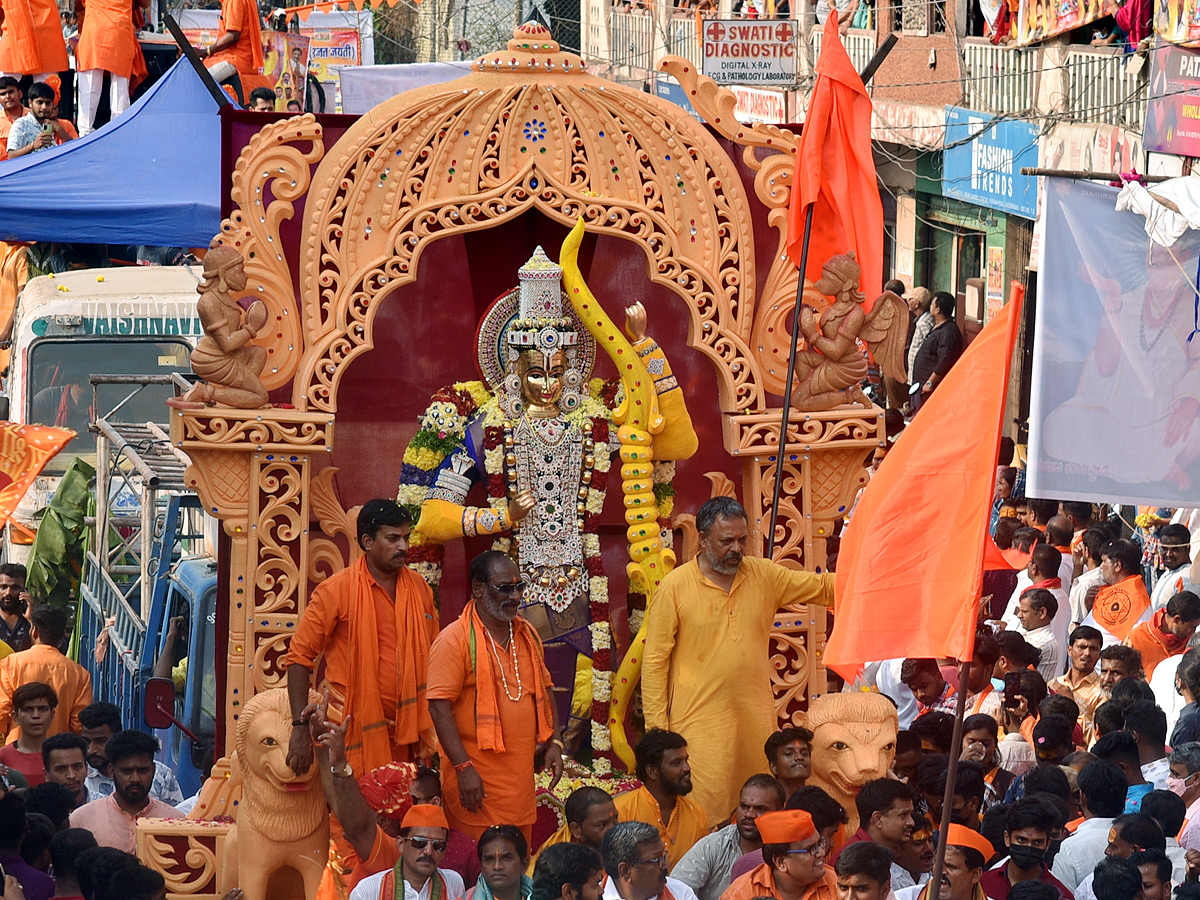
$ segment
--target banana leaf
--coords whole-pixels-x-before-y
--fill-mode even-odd
[[[27,577],[27,588],[35,602],[59,606],[71,613],[77,597],[84,556],[85,518],[91,497],[91,483],[95,475],[94,467],[78,457],[64,475],[42,518],[31,548]]]

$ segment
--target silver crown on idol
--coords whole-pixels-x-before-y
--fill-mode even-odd
[[[519,308],[517,317],[507,331],[507,344],[517,350],[541,350],[548,365],[554,351],[577,345],[579,337],[573,320],[564,316],[561,285],[562,269],[546,255],[542,247],[538,246],[533,255],[519,270]]]

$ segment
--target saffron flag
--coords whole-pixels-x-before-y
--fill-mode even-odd
[[[835,254],[853,251],[862,270],[861,283],[868,309],[882,291],[884,218],[871,145],[872,102],[841,41],[836,15],[826,21],[820,55],[816,67],[817,77],[798,146],[789,218],[787,252],[792,261],[799,267],[807,206],[814,203],[809,253],[803,276],[814,282],[820,278],[822,266]]]
[[[1150,606],[1151,601],[1141,574],[1129,577],[1114,585],[1105,586],[1097,593],[1091,612],[1084,623],[1098,627],[1109,633],[1118,641],[1124,641],[1132,629],[1142,620]]]
[[[911,657],[971,659],[985,562],[993,555],[985,552],[1012,353],[1022,306],[1023,289],[1014,283],[1010,302],[987,324],[936,389],[882,463],[864,491],[841,546],[837,568],[834,629],[824,654],[824,663],[850,681],[866,661]]]
[[[69,429],[37,425],[23,425],[11,422],[0,422],[0,528],[6,523],[32,483],[48,461],[76,436],[76,432]]]

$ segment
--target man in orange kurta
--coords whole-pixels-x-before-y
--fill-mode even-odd
[[[25,683],[40,682],[51,686],[59,698],[54,718],[46,737],[65,732],[81,732],[79,712],[92,702],[92,688],[90,675],[82,666],[63,655],[57,648],[65,633],[67,621],[66,613],[61,608],[36,604],[29,614],[33,644],[30,649],[9,655],[0,660],[0,734],[7,735],[6,744],[20,735],[13,714],[12,697],[15,690]]]
[[[767,648],[776,610],[790,604],[805,603],[831,606],[834,577],[790,569],[771,561],[746,556],[749,523],[743,506],[729,498],[713,498],[703,504],[695,517],[700,534],[700,551],[694,559],[665,576],[646,615],[647,634],[642,673],[643,703],[646,727],[673,730],[687,739],[695,799],[705,809],[710,825],[727,824],[745,780],[763,769],[762,747],[777,727]]]
[[[43,81],[50,75],[67,70],[69,66],[58,7],[54,0],[0,0],[0,74],[13,76],[32,75],[35,81]]]
[[[1138,625],[1130,631],[1123,643],[1138,650],[1141,654],[1145,678],[1149,682],[1156,666],[1169,657],[1184,654],[1200,622],[1200,597],[1190,591],[1182,591],[1172,596],[1164,608],[1154,613],[1149,620]]]
[[[395,761],[413,761],[434,751],[434,735],[426,701],[429,648],[438,626],[430,588],[419,575],[406,567],[411,519],[392,499],[376,499],[364,504],[357,519],[358,541],[364,556],[315,588],[284,658],[294,726],[287,761],[298,774],[307,771],[313,756],[311,737],[301,715],[308,701],[311,676],[322,654],[325,661],[325,685],[330,693],[329,719],[347,726],[347,753],[352,769],[361,774]]]
[[[79,129],[81,136],[93,131],[104,73],[110,74],[110,107],[112,119],[126,111],[130,103],[130,80],[139,53],[131,0],[79,0],[80,36],[76,53],[79,76]],[[151,0],[133,0],[143,7],[148,7]]]
[[[238,94],[239,102],[244,104],[240,75],[258,75],[263,65],[263,57],[260,18],[255,0],[222,0],[218,36],[214,43],[197,51],[218,82],[232,84]],[[225,67],[217,68],[220,63],[228,63],[233,69],[233,75],[225,75]]]
[[[552,683],[537,630],[518,615],[525,584],[515,563],[503,553],[489,550],[475,559],[470,566],[472,600],[461,615],[436,638],[430,652],[428,697],[430,710],[440,743],[443,801],[451,827],[478,839],[489,825],[507,823],[520,827],[529,839],[536,816],[534,785],[534,756],[538,743],[546,742],[546,763],[554,773],[552,788],[562,775],[561,741],[551,692]]]

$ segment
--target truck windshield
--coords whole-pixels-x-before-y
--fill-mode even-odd
[[[98,409],[92,410],[93,396],[89,377],[94,374],[130,375],[184,373],[190,372],[188,344],[181,340],[143,340],[124,338],[118,340],[66,340],[44,339],[32,345],[29,356],[25,419],[29,423],[67,427],[77,432],[77,436],[46,467],[47,472],[63,472],[77,455],[94,463],[96,452],[95,437],[87,428],[96,416],[105,416],[135,388],[129,385],[101,385],[98,394]],[[149,385],[144,387],[109,420],[119,422],[154,422],[166,425],[168,420],[165,402],[173,393],[169,385]]]

